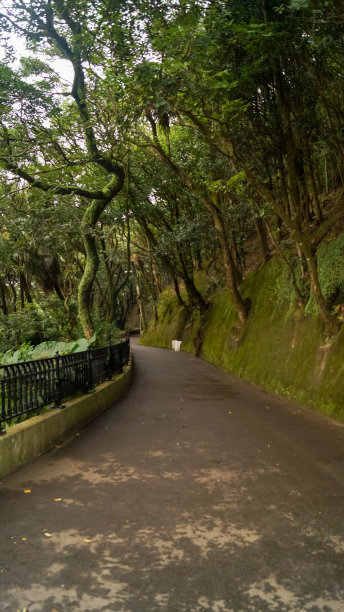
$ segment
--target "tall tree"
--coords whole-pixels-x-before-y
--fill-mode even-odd
[[[169,157],[158,143],[152,118],[156,117],[162,125],[167,121],[178,122],[196,130],[208,145],[221,151],[232,169],[244,171],[249,185],[263,202],[267,202],[285,226],[306,267],[311,290],[315,298],[326,329],[330,332],[336,326],[321,291],[317,269],[317,262],[309,232],[309,202],[316,222],[321,225],[323,219],[314,164],[315,152],[313,135],[319,128],[320,115],[317,105],[316,81],[314,76],[305,74],[305,65],[309,62],[313,68],[313,73],[321,81],[321,63],[315,53],[314,37],[325,38],[325,33],[318,19],[318,4],[310,2],[293,2],[289,7],[277,2],[227,3],[218,2],[206,3],[192,2],[169,11],[166,5],[152,17],[149,30],[154,51],[159,54],[159,62],[145,62],[138,73],[144,112],[152,127],[154,144],[161,158]],[[200,189],[184,174],[182,179],[194,189]],[[311,15],[311,28],[305,21]],[[330,228],[327,219],[323,227]]]
[[[89,21],[89,13],[96,14],[91,3],[70,3],[59,0],[55,2],[32,2],[28,5],[14,1],[12,17],[2,12],[1,19],[4,28],[26,38],[33,48],[47,53],[50,48],[54,56],[68,61],[73,71],[72,91],[53,93],[53,82],[41,81],[30,85],[16,74],[7,72],[7,104],[12,103],[12,112],[2,118],[2,148],[0,162],[4,170],[19,177],[33,188],[58,197],[65,195],[74,196],[77,205],[85,206],[81,227],[86,257],[86,261],[78,292],[79,315],[86,338],[90,338],[94,332],[91,310],[91,292],[99,265],[99,257],[94,233],[96,225],[106,207],[123,187],[125,173],[122,165],[111,151],[103,149],[96,127],[96,119],[90,103],[90,95],[87,87],[85,64],[91,58],[96,40],[95,25]],[[50,68],[37,61],[31,61],[30,73],[52,72]],[[66,92],[74,103],[66,105],[64,101]],[[26,74],[29,62],[25,62]]]

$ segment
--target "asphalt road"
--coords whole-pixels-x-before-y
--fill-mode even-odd
[[[116,406],[64,444],[3,480],[0,486],[0,611],[57,612],[73,611],[94,612],[260,612],[271,611],[344,612],[344,427],[298,406],[269,395],[185,353],[135,346],[134,385]]]

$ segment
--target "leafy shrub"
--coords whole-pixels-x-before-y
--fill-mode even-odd
[[[75,321],[77,317],[77,308],[75,303],[71,299],[69,305],[69,317],[66,316],[66,311],[61,300],[54,296],[41,296],[39,303],[35,302],[27,304],[22,308],[5,316],[0,313],[0,352],[4,352],[20,346],[24,344],[36,345],[48,340],[79,338],[83,332]]]
[[[317,258],[319,279],[322,291],[327,304],[335,310],[336,306],[344,303],[344,235],[342,235],[328,244],[322,244],[319,249],[317,254]],[[315,300],[312,294],[306,308],[306,313],[313,313],[317,311]]]
[[[273,292],[274,304],[275,309],[277,312],[281,312],[287,309],[290,305],[294,304],[297,298],[297,294],[292,281],[292,274],[290,269],[283,261],[283,266],[279,275],[277,276]],[[305,281],[302,277],[301,268],[299,260],[296,256],[289,255],[289,261],[291,266],[292,264],[296,283],[300,293],[302,296],[306,295],[309,289]]]
[[[47,341],[35,346],[25,343],[20,346],[16,351],[9,350],[2,354],[0,354],[0,365],[5,365],[55,356],[56,352],[60,354],[68,354],[87,350],[96,340],[96,334],[89,341],[85,338],[79,338],[78,340],[67,342],[57,341]]]
[[[97,329],[96,334],[98,345],[105,346],[109,343],[114,344],[118,342],[123,337],[124,333],[123,331],[119,329],[116,325],[112,323],[105,322]]]

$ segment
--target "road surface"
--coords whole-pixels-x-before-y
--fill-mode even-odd
[[[1,545],[0,550],[0,611],[57,612],[73,611],[94,612],[344,612],[344,427],[283,399],[275,398],[190,355],[134,345],[135,365],[133,386],[116,406],[62,445],[3,480],[0,486]]]

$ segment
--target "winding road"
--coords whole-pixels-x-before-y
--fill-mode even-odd
[[[134,345],[134,384],[116,406],[54,450],[2,480],[0,487],[0,612],[63,612],[67,611],[100,612],[344,612],[344,427],[304,408],[261,391],[188,354]]]

